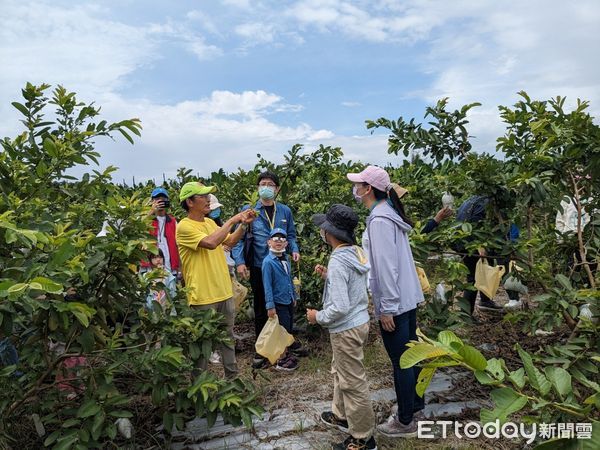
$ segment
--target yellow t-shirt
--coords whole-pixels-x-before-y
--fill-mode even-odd
[[[212,219],[208,218],[201,222],[185,218],[177,224],[176,235],[176,240],[182,264],[182,270],[186,288],[190,288],[187,295],[189,305],[203,305],[215,303],[233,297],[232,286],[224,251],[221,245],[213,250],[200,247],[200,243],[204,238],[218,230],[216,223]]]

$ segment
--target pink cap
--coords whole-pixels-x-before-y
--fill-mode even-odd
[[[354,183],[366,183],[381,191],[386,192],[391,188],[390,178],[387,172],[382,168],[375,166],[369,166],[360,173],[351,173],[347,174],[347,178]]]

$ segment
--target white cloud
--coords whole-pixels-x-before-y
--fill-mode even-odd
[[[236,8],[245,9],[250,9],[252,6],[250,0],[222,0],[222,3],[227,6],[231,6]]]
[[[495,145],[495,137],[500,136],[504,129],[497,110],[497,105],[511,105],[518,100],[517,91],[526,90],[532,98],[543,100],[559,95],[568,97],[569,104],[573,105],[577,97],[592,101],[593,115],[600,111],[600,62],[592,56],[600,44],[600,38],[596,30],[600,17],[600,4],[592,1],[583,1],[573,5],[560,2],[539,2],[488,3],[485,10],[475,10],[462,20],[463,26],[448,26],[435,31],[435,45],[432,46],[424,67],[435,79],[424,97],[431,103],[442,97],[450,97],[452,107],[475,101],[483,102],[483,106],[474,110],[470,117],[472,134],[478,136],[474,142],[478,150],[491,151]]]
[[[235,29],[236,34],[246,39],[246,41],[255,44],[268,43],[273,42],[275,35],[274,26],[262,23],[256,22],[254,23],[246,23],[236,26]]]
[[[280,96],[262,91],[235,93],[227,91],[214,91],[210,97],[192,101],[185,101],[172,105],[154,103],[148,100],[128,101],[116,95],[106,101],[103,110],[116,117],[140,117],[144,130],[133,148],[122,140],[112,143],[105,142],[102,161],[121,167],[118,175],[127,179],[134,175],[137,180],[157,177],[162,173],[173,177],[179,167],[191,168],[205,175],[221,167],[227,170],[234,170],[239,166],[247,168],[254,165],[256,152],[268,157],[278,158],[295,143],[310,142],[323,139],[332,139],[335,135],[329,130],[316,130],[304,122],[293,126],[284,126],[268,120],[265,116],[286,106]]]
[[[262,86],[254,81],[237,90],[228,84],[198,91],[182,85],[178,100],[136,98],[134,86],[144,81],[145,69],[159,63],[172,48],[184,49],[195,63],[208,67],[214,58],[243,74],[242,64],[252,64],[251,52],[259,52],[262,46],[291,52],[297,45],[312,45],[316,40],[327,55],[329,41],[356,48],[356,58],[373,65],[373,80],[381,68],[376,58],[371,63],[369,51],[384,49],[391,58],[402,59],[410,49],[411,58],[405,65],[409,90],[394,93],[400,98],[434,103],[441,97],[450,96],[450,109],[477,100],[484,104],[470,113],[471,130],[477,149],[491,151],[503,129],[496,106],[515,103],[517,90],[526,89],[536,100],[566,94],[572,104],[577,97],[591,100],[594,114],[600,109],[600,61],[593,56],[599,44],[600,2],[583,0],[573,3],[546,0],[490,2],[475,0],[438,1],[434,0],[302,0],[288,3],[241,0],[224,0],[214,11],[203,5],[178,17],[157,19],[154,23],[131,24],[132,17],[111,16],[107,5],[78,2],[68,7],[45,0],[3,0],[0,18],[0,60],[6,61],[0,81],[0,108],[2,135],[15,134],[8,127],[18,124],[10,106],[25,81],[59,83],[79,93],[79,98],[102,105],[104,118],[113,120],[138,116],[143,120],[144,134],[132,150],[120,142],[102,141],[103,163],[123,166],[121,173],[154,178],[163,171],[172,176],[176,167],[186,166],[204,173],[222,166],[227,169],[254,164],[256,152],[277,159],[294,143],[342,145],[348,157],[383,164],[392,157],[386,156],[386,136],[340,136],[311,122],[307,114],[324,106],[315,100],[320,91],[312,85],[310,77],[299,69],[298,78],[306,81],[300,86]],[[376,94],[356,96],[354,92],[347,92],[348,98],[360,98],[362,102],[334,100],[332,107],[375,109]],[[381,91],[391,88],[382,81]],[[234,60],[243,52],[243,62]],[[281,94],[293,96],[292,103]]]

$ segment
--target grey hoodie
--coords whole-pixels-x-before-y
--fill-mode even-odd
[[[357,246],[345,246],[336,248],[332,253],[328,264],[326,281],[323,296],[323,309],[317,313],[316,319],[319,324],[329,329],[330,333],[338,333],[361,325],[369,321],[367,284],[369,267],[367,257],[361,248]]]
[[[424,299],[416,271],[408,237],[408,233],[412,228],[406,223],[401,218],[387,202],[382,202],[375,207],[367,219],[367,228],[363,236],[363,246],[367,252],[371,269],[369,276],[369,283],[373,298],[376,318],[383,314],[395,316],[416,308]]]

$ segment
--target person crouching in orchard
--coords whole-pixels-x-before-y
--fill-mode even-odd
[[[367,288],[369,267],[366,256],[360,247],[356,246],[354,232],[359,220],[357,214],[349,207],[337,204],[329,209],[326,214],[315,214],[312,221],[319,227],[322,240],[333,248],[327,268],[318,264],[314,270],[326,281],[323,296],[323,309],[319,311],[312,309],[307,309],[307,318],[310,323],[317,323],[329,329],[333,357],[332,362],[332,372],[334,380],[334,393],[331,411],[322,412],[321,420],[328,425],[351,434],[345,441],[334,445],[334,449],[377,449],[373,434],[375,421],[364,364],[364,353],[363,348],[367,341],[369,329],[368,298]]]
[[[198,182],[188,182],[182,188],[179,196],[182,208],[189,214],[178,224],[176,236],[187,290],[188,303],[191,307],[203,310],[212,309],[224,315],[230,344],[220,344],[219,349],[223,359],[224,370],[226,378],[234,378],[238,372],[235,354],[233,329],[235,313],[232,288],[222,244],[232,247],[242,236],[248,224],[255,219],[254,211],[250,210],[239,213],[228,220],[220,227],[209,217],[210,211],[209,194],[216,190],[216,186],[205,186]],[[207,369],[207,361],[201,357],[199,369]],[[237,224],[242,224],[231,234],[231,228]]]
[[[293,285],[291,265],[285,253],[288,244],[286,231],[281,228],[275,228],[271,231],[268,243],[269,253],[264,259],[262,265],[262,274],[265,297],[265,305],[269,319],[277,316],[280,325],[284,327],[288,333],[292,334],[294,317],[294,310],[298,297]],[[298,369],[298,360],[289,350],[277,361],[276,370],[285,371],[292,371]]]
[[[149,310],[153,310],[153,302],[157,302],[161,307],[163,312],[167,311],[168,307],[171,306],[176,294],[176,277],[169,271],[165,269],[164,262],[164,255],[161,249],[158,249],[158,254],[149,254],[148,259],[150,263],[150,272],[144,272],[141,276],[150,281],[151,287],[147,296],[146,305]],[[173,306],[171,313],[173,315],[177,315]],[[161,283],[165,288],[158,288]]]

